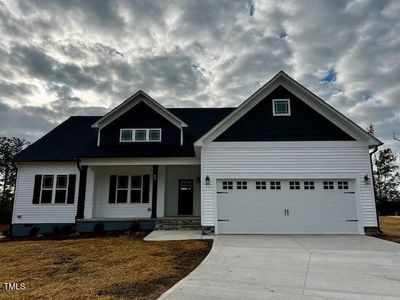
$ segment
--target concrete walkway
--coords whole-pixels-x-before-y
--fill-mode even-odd
[[[192,230],[154,230],[148,235],[143,239],[146,241],[166,241],[189,240],[213,239],[215,237],[212,235],[202,235],[202,231]]]
[[[338,236],[216,236],[211,252],[201,265],[188,276],[162,295],[160,299],[306,299],[312,300],[319,299],[400,299],[400,245],[382,240],[364,236]]]

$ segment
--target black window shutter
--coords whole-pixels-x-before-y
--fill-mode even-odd
[[[117,176],[115,175],[111,175],[110,178],[109,195],[109,203],[115,203],[116,186]]]
[[[35,204],[39,204],[40,200],[41,183],[42,179],[42,175],[35,175],[34,184],[33,194],[33,198],[32,203]]]
[[[150,185],[150,175],[143,175],[143,197],[142,202],[145,203],[149,203],[149,199]]]
[[[68,191],[67,200],[67,204],[73,204],[74,202],[75,195],[76,179],[76,175],[74,174],[70,174],[69,177]]]

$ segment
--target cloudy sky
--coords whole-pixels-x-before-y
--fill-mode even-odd
[[[370,123],[376,124],[377,136],[398,153],[400,144],[392,139],[393,130],[400,134],[400,1],[251,1],[214,1],[168,1],[64,1],[12,1],[0,0],[0,135],[17,136],[33,141],[67,118],[72,115],[101,115],[141,88],[166,107],[237,106],[279,71],[283,70],[363,127]]]

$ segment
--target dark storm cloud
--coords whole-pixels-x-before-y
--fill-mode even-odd
[[[0,135],[12,136],[16,136],[24,138],[29,141],[33,141],[42,135],[57,124],[53,121],[56,116],[54,112],[47,109],[27,106],[19,109],[13,108],[0,102]]]
[[[7,98],[16,99],[20,97],[23,97],[28,96],[34,94],[37,89],[37,87],[33,85],[24,83],[23,82],[17,83],[19,82],[10,82],[0,79],[0,89],[1,93],[0,95],[0,99],[3,98],[3,99]]]
[[[1,131],[26,135],[28,130],[43,133],[56,123],[73,114],[102,114],[141,88],[168,107],[196,106],[236,106],[282,69],[348,116],[362,125],[375,122],[379,136],[389,142],[392,130],[400,131],[400,121],[398,80],[400,76],[399,54],[400,50],[400,1],[313,1],[289,1],[226,0],[218,1],[175,0],[159,1],[135,0],[105,1],[91,0],[79,1],[51,0],[13,1],[0,0],[0,80],[0,103]],[[323,80],[330,70],[334,70],[335,80]],[[12,117],[25,119],[19,126]]]
[[[11,63],[24,69],[31,76],[49,81],[58,82],[70,85],[76,88],[93,88],[96,82],[90,77],[83,73],[81,67],[72,63],[62,63],[45,54],[43,50],[35,47],[30,47],[17,45],[11,48]]]
[[[24,14],[28,15],[33,13],[37,13],[37,9],[42,9],[47,12],[55,14],[58,17],[62,17],[66,19],[70,17],[74,17],[85,22],[85,25],[90,27],[104,30],[108,30],[110,29],[115,30],[124,28],[124,22],[119,13],[117,1],[99,0],[87,0],[83,1],[77,0],[32,0],[30,1],[18,1],[19,7]]]

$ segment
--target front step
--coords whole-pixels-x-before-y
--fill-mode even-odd
[[[157,219],[156,221],[155,230],[202,230],[201,222],[200,218],[164,218],[162,219]]]

